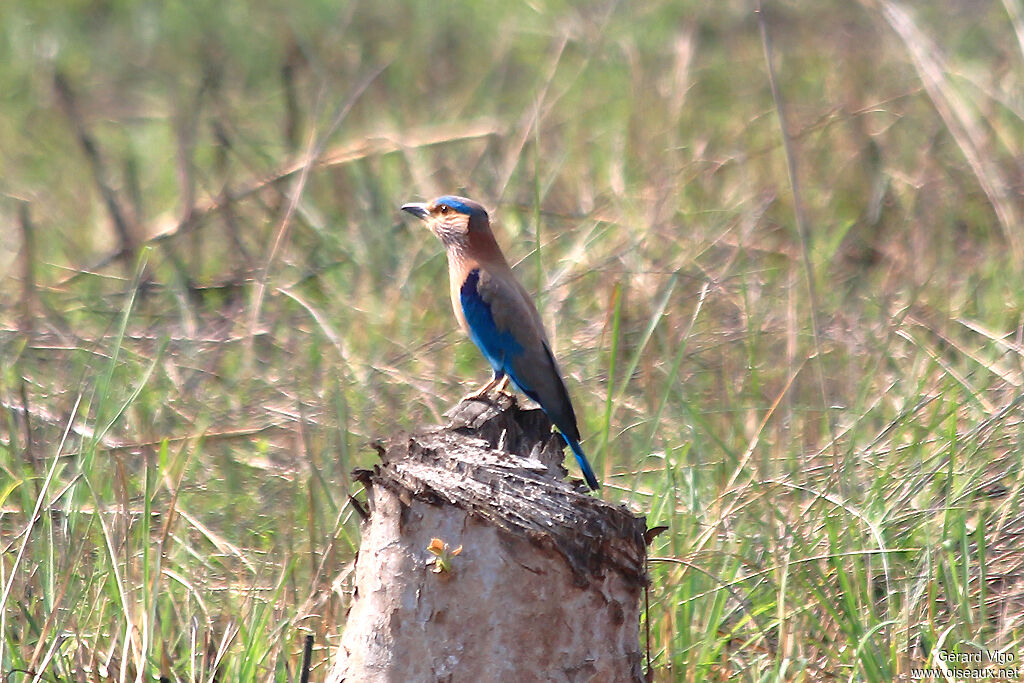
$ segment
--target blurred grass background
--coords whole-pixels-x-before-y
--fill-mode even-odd
[[[657,681],[891,681],[938,662],[938,651],[996,649],[1024,657],[1024,514],[1021,470],[1024,334],[1022,187],[1024,12],[1020,2],[769,2],[760,16],[745,2],[465,3],[68,0],[0,5],[0,265],[0,469],[0,668],[9,680],[297,680],[305,636],[314,636],[313,679],[321,679],[343,625],[358,537],[349,471],[374,461],[370,440],[440,418],[457,397],[489,376],[483,360],[452,324],[441,245],[396,207],[447,192],[471,195],[493,210],[499,238],[547,320],[606,499],[622,501],[668,528],[651,546],[650,649]]]

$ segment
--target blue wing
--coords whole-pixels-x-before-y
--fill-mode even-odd
[[[495,322],[489,303],[482,298],[478,288],[480,277],[480,269],[473,269],[467,276],[460,289],[460,300],[471,339],[492,366],[496,374],[508,374],[522,391],[529,394],[528,388],[523,386],[512,370],[512,363],[515,357],[523,352],[523,348],[510,330],[499,330]]]

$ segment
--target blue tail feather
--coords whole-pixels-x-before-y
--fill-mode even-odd
[[[562,433],[563,438],[572,451],[586,481],[591,490],[598,490],[600,486],[594,473],[580,445],[577,441],[571,439]]]

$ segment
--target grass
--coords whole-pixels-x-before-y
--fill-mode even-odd
[[[1022,607],[1024,312],[1020,188],[1023,52],[1017,4],[767,3],[761,21],[748,3],[529,4],[227,3],[6,3],[0,11],[0,136],[3,293],[0,309],[0,668],[10,680],[297,680],[306,636],[314,636],[313,679],[322,678],[343,625],[358,534],[350,470],[373,463],[372,438],[437,420],[454,399],[488,374],[478,353],[456,333],[446,299],[444,257],[435,240],[399,215],[399,204],[451,191],[471,195],[497,211],[499,239],[541,304],[607,499],[626,502],[668,530],[651,546],[650,647],[657,681],[886,681],[909,678],[912,667],[940,667],[940,651],[998,650],[1024,658]]]

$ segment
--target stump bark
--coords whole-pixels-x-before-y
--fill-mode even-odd
[[[493,399],[464,401],[449,413],[450,425],[396,437],[378,445],[382,464],[355,474],[366,486],[369,516],[363,523],[361,545],[355,568],[356,591],[328,683],[376,681],[414,682],[561,681],[643,681],[639,630],[640,600],[647,578],[645,567],[644,518],[587,494],[584,484],[564,481],[562,442],[541,410],[526,410],[504,393]]]

